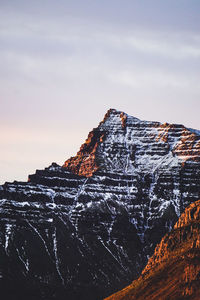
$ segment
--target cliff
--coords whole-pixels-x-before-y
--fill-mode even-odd
[[[199,150],[200,132],[175,124],[162,124],[158,122],[143,121],[111,108],[97,128],[93,129],[76,155],[68,160],[61,166],[54,163],[49,167],[30,175],[28,182],[20,182],[6,183],[0,187],[0,285],[2,293],[6,294],[7,299],[31,299],[30,295],[34,294],[36,299],[84,299],[99,300],[130,284],[133,279],[138,277],[152,254],[156,245],[166,233],[170,231],[185,208],[192,202],[200,198],[200,171]]]
[[[141,276],[126,288],[110,297],[106,298],[106,300],[126,300],[161,299],[168,299],[172,300],[183,299],[197,300],[200,299],[200,292],[199,288],[200,284],[200,199],[190,205],[181,216],[171,232],[165,235],[157,246],[153,255],[149,260],[147,265],[143,271]]]

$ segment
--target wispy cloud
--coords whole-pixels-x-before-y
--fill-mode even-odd
[[[198,84],[198,79],[196,76],[190,77],[185,76],[180,72],[167,71],[163,71],[158,69],[150,70],[145,69],[145,70],[126,71],[122,71],[116,72],[109,74],[109,79],[115,83],[138,89],[144,89],[142,88],[149,89],[164,88],[168,89],[171,88],[180,89],[183,91],[189,91],[192,89],[196,91],[200,92],[200,88]]]
[[[63,52],[62,48],[68,45],[74,50],[77,45],[80,49],[80,53],[86,47],[92,47],[92,51],[96,47],[100,47],[100,52],[110,47],[114,49],[118,48],[125,52],[130,51],[136,51],[142,54],[155,55],[177,59],[199,58],[200,54],[200,35],[195,32],[187,31],[146,29],[123,28],[118,31],[118,28],[114,28],[109,24],[104,24],[94,27],[89,21],[85,23],[80,19],[73,18],[68,16],[66,20],[61,19],[49,20],[48,18],[43,20],[30,18],[23,14],[11,14],[11,17],[0,13],[0,36],[3,48],[15,45],[12,50],[17,52],[17,48],[24,47],[24,51],[31,51],[31,45],[34,51],[39,46],[41,53],[44,51],[55,56]],[[52,47],[55,52],[50,51]],[[49,46],[48,50],[45,45]]]
[[[109,107],[116,107],[142,118],[185,123],[190,127],[198,127],[199,121],[198,117],[200,90],[198,80],[200,76],[200,35],[197,30],[192,30],[192,26],[183,29],[178,26],[164,26],[158,27],[148,26],[144,19],[149,14],[146,8],[142,25],[135,12],[137,22],[132,21],[132,13],[129,13],[129,21],[125,19],[127,11],[124,6],[124,19],[120,20],[113,15],[111,19],[107,18],[94,20],[94,15],[86,17],[79,14],[64,13],[62,17],[55,11],[29,14],[24,9],[22,5],[18,10],[14,4],[8,9],[1,9],[0,16],[0,86],[1,99],[0,122],[5,133],[3,142],[8,147],[1,156],[5,162],[10,160],[5,153],[11,153],[18,140],[21,145],[20,151],[26,148],[26,143],[31,144],[33,150],[29,152],[32,157],[35,150],[39,158],[38,148],[45,155],[43,150],[44,142],[51,148],[52,142],[59,145],[66,136],[65,145],[74,145],[74,153],[78,150],[78,146],[84,139],[90,129],[97,124]],[[61,160],[61,153],[58,149],[52,147]],[[13,130],[18,124],[22,134]],[[54,1],[51,1],[51,6],[56,8]],[[158,20],[162,25],[162,14]],[[37,127],[37,133],[30,130]],[[14,144],[8,144],[11,137]],[[62,134],[56,137],[56,131]],[[113,8],[109,7],[110,14]],[[40,0],[36,4],[40,6]],[[75,6],[74,12],[78,12]],[[167,11],[168,17],[171,12]],[[27,127],[28,131],[23,130]]]
[[[139,32],[141,31],[131,34],[133,35],[113,36],[111,40],[113,40],[115,44],[120,46],[124,48],[127,47],[145,54],[154,55],[158,55],[163,57],[167,57],[176,59],[199,58],[200,56],[200,36],[191,36],[191,34],[185,33],[183,36],[183,33],[163,33],[161,34],[158,30],[157,34],[151,32]]]

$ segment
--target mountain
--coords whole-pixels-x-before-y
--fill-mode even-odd
[[[42,299],[99,300],[121,289],[138,277],[153,253],[156,245],[166,233],[170,231],[180,215],[189,204],[200,198],[200,132],[180,125],[147,121],[143,121],[111,108],[106,114],[99,126],[90,132],[86,141],[75,156],[69,159],[61,166],[54,163],[44,170],[36,170],[35,174],[29,176],[28,182],[20,182],[6,183],[0,187],[0,287],[1,295],[6,295],[5,299]]]
[[[169,300],[185,299],[196,300],[200,299],[200,229],[200,199],[190,205],[181,216],[171,232],[165,235],[157,246],[153,255],[139,278],[126,288],[110,297],[106,298],[106,300],[137,300],[171,299]]]

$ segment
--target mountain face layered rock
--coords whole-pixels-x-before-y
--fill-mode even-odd
[[[200,132],[186,128],[182,125],[161,124],[157,122],[143,121],[112,109],[107,112],[104,119],[97,128],[93,129],[75,157],[69,158],[62,167],[54,163],[44,170],[37,170],[35,174],[29,176],[28,182],[20,182],[6,183],[0,187],[0,290],[9,299],[65,299],[98,300],[120,290],[140,274],[154,250],[156,245],[166,233],[170,231],[187,205],[200,198]]]
[[[200,299],[200,229],[200,199],[190,205],[181,216],[171,232],[165,235],[157,246],[153,255],[149,260],[147,265],[143,271],[141,276],[130,285],[121,291],[105,299],[110,300],[145,300],[169,299],[171,300],[184,299],[196,300]]]

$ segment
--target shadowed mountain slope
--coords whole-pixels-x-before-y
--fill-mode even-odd
[[[186,299],[196,300],[200,299],[200,229],[200,200],[199,200],[189,206],[181,216],[171,232],[165,235],[157,246],[153,255],[150,259],[141,276],[130,285],[121,291],[105,299],[108,300],[142,300],[171,299],[169,300]]]
[[[162,124],[158,122],[143,121],[111,108],[99,126],[91,131],[86,141],[81,147],[77,155],[69,159],[61,166],[54,163],[49,167],[30,175],[28,182],[20,182],[6,183],[0,187],[0,285],[2,293],[6,294],[7,299],[66,299],[99,300],[131,283],[133,279],[138,277],[161,238],[171,229],[187,205],[200,198],[200,136],[199,132],[180,125]]]

